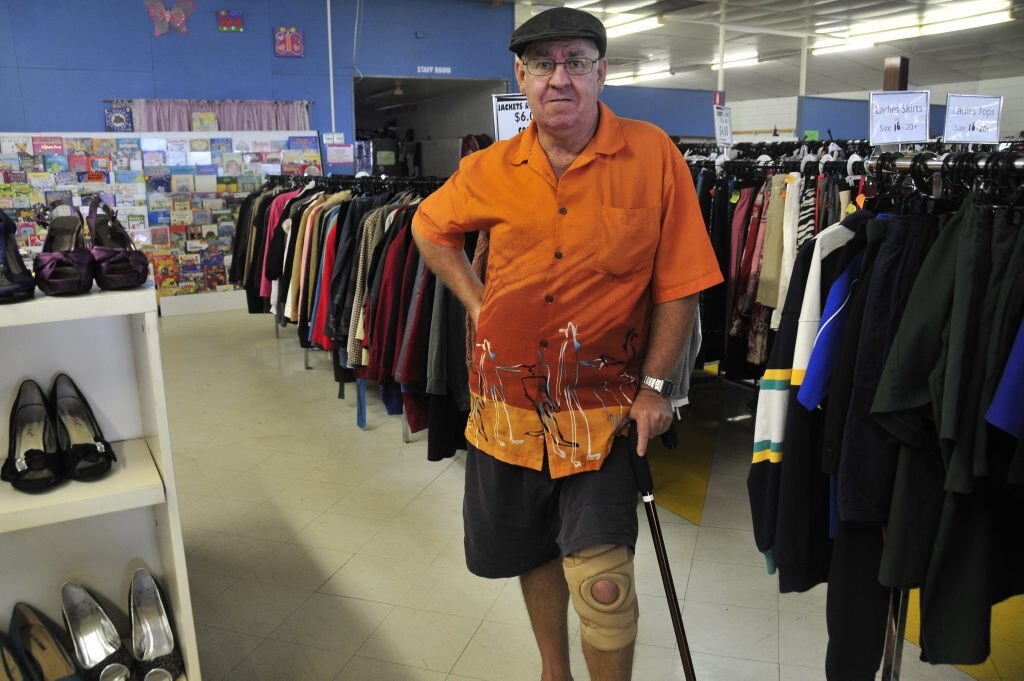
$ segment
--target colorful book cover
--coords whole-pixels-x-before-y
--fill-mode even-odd
[[[222,166],[224,170],[224,175],[232,176],[236,176],[241,173],[242,167],[244,161],[243,154],[239,153],[226,153],[222,155]]]
[[[166,147],[165,151],[169,153],[174,153],[187,154],[190,148],[188,139],[168,138],[166,141]],[[184,163],[172,164],[173,165],[184,165]]]
[[[151,242],[154,246],[169,246],[170,241],[169,238],[169,228],[166,226],[158,226],[150,228]]]
[[[215,291],[228,290],[230,287],[227,281],[226,267],[223,264],[219,265],[204,267],[205,283],[207,291]]]
[[[191,193],[195,191],[195,175],[180,175],[171,173],[171,189],[172,193]]]
[[[140,214],[127,215],[125,220],[127,228],[130,230],[137,230],[146,229],[146,217],[144,213]]]
[[[151,211],[172,211],[172,201],[169,194],[162,192],[152,192],[147,194],[147,202],[148,206]]]
[[[65,154],[63,138],[54,136],[42,136],[40,137],[32,136],[32,152],[34,155],[41,154]]]
[[[165,152],[161,151],[144,151],[143,153],[142,160],[143,166],[147,168],[154,166],[162,166],[166,165],[166,159]]]
[[[271,141],[266,139],[253,139],[251,142],[250,149],[252,152],[263,153],[268,153],[273,151],[273,145]]]
[[[187,161],[189,165],[197,166],[202,165],[208,165],[212,163],[212,155],[210,151],[190,151],[187,155]]]
[[[239,180],[238,191],[248,193],[255,191],[261,183],[261,176],[251,174],[247,174],[240,177]]]
[[[53,188],[56,184],[52,174],[42,171],[33,171],[28,173],[28,183],[34,187],[46,189],[47,188]]]
[[[145,176],[142,170],[117,170],[115,173],[116,182],[126,184],[145,183]]]
[[[209,139],[210,145],[210,152],[229,153],[233,151],[233,147],[232,138],[218,138],[214,137]]]
[[[155,285],[159,289],[170,289],[178,287],[180,275],[180,268],[177,257],[173,255],[157,253],[153,257],[153,268]]]
[[[205,198],[201,200],[202,209],[211,211],[215,222],[219,212],[226,210],[225,206],[226,206],[224,199],[218,198]],[[225,211],[229,213],[232,211]]]
[[[216,113],[210,112],[194,112],[192,115],[192,130],[196,132],[219,131],[218,120]]]
[[[300,163],[283,163],[281,167],[281,175],[301,175],[303,170],[303,165]]]
[[[211,151],[210,138],[195,138],[189,140],[189,150],[192,152],[201,152],[205,151],[207,152]]]
[[[218,177],[217,188],[217,193],[238,192],[238,177],[225,175]]]
[[[140,140],[140,146],[143,152],[150,151],[165,151],[167,146],[167,139],[162,137],[142,137]]]
[[[218,239],[218,230],[216,224],[200,224],[201,235],[201,239],[208,241]]]
[[[158,192],[170,193],[171,189],[170,172],[166,166],[155,166],[147,169],[146,175],[147,179],[146,183],[147,187],[147,193]]]
[[[129,228],[129,234],[137,249],[141,249],[152,244],[151,230],[143,228]]]
[[[172,204],[171,211],[190,211],[193,209],[191,197],[178,195],[171,196]]]
[[[62,154],[48,154],[45,156],[46,172],[55,173],[65,173],[69,171],[68,162],[68,157]]]
[[[195,239],[190,237],[186,242],[186,251],[191,254],[195,254],[195,262],[197,266],[201,267],[199,260],[199,253],[205,249],[207,245],[206,242],[201,239]]]
[[[73,192],[69,190],[50,190],[44,192],[45,201],[48,206],[52,206],[56,204],[60,204],[69,206],[73,206]]]
[[[171,166],[169,168],[171,175],[193,175],[197,172],[195,166],[186,164],[179,165]]]
[[[65,152],[69,155],[82,155],[87,156],[93,154],[93,138],[83,137],[64,137]]]
[[[302,151],[294,150],[286,150],[281,154],[282,164],[302,164],[305,158]]]
[[[290,150],[312,150],[319,151],[318,140],[317,136],[289,136],[287,139],[287,148]]]
[[[89,170],[100,172],[109,172],[111,169],[111,160],[109,156],[105,155],[95,155],[89,157]]]
[[[163,226],[168,226],[171,224],[170,211],[150,211],[148,214],[148,221],[151,227],[158,225]]]
[[[141,144],[141,138],[116,138],[116,145],[119,150],[123,150],[133,154],[137,152],[141,154],[142,149]]]
[[[233,238],[235,231],[235,222],[232,220],[217,221],[218,238]]]
[[[73,172],[87,172],[89,168],[88,155],[76,154],[68,155],[68,162],[69,170]]]
[[[0,153],[0,170],[9,171],[14,171],[22,169],[19,155],[15,153]]]
[[[114,170],[131,170],[131,156],[130,152],[116,148],[111,155],[111,163]]]
[[[188,225],[193,223],[193,214],[191,210],[184,211],[180,210],[171,210],[170,217],[171,225]]]
[[[172,248],[184,248],[187,237],[187,225],[181,224],[173,224],[169,226],[170,240],[170,244]]]
[[[212,214],[208,211],[199,210],[201,211],[193,211],[193,217],[192,224],[205,225],[212,224]]]
[[[8,179],[10,183],[28,183],[28,172],[24,170],[16,171],[13,170],[8,173]]]
[[[26,154],[33,154],[33,148],[32,137],[29,135],[5,135],[0,137],[0,153],[25,155]]]
[[[96,170],[92,170],[85,173],[84,181],[87,182],[104,183],[104,184],[109,182],[109,173]],[[79,182],[83,181],[81,178],[81,174],[79,172]]]
[[[188,163],[188,159],[187,152],[167,151],[165,153],[166,164],[170,166],[179,165],[184,165]]]
[[[45,172],[45,156],[42,154],[35,154],[33,155],[21,155],[20,157],[22,170],[30,173],[37,172]]]
[[[59,172],[54,172],[54,178],[55,182],[58,186],[63,185],[69,185],[73,186],[77,184],[77,173],[73,173],[68,171],[63,171]]]
[[[92,148],[92,156],[103,156],[110,157],[117,148],[117,141],[113,138],[94,138]]]

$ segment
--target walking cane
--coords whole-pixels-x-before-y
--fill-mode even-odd
[[[634,423],[629,432],[629,453],[637,487],[642,496],[648,519],[665,590],[669,609],[686,681],[697,681],[690,652],[685,633],[681,614],[664,541],[654,501],[653,480],[647,456],[640,457],[636,452],[638,440],[636,427]],[[668,448],[674,448],[678,443],[678,436],[672,428],[661,436],[663,444]]]

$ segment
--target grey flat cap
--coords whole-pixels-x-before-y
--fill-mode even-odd
[[[599,52],[599,58],[604,58],[607,45],[607,35],[603,23],[592,15],[584,11],[563,7],[557,7],[540,13],[532,17],[513,32],[508,49],[521,57],[529,44],[537,41],[579,38],[589,39],[595,42]]]

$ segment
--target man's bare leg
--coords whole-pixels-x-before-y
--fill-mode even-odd
[[[519,577],[529,615],[542,660],[542,681],[573,681],[570,670],[567,616],[569,596],[561,559],[557,559]]]

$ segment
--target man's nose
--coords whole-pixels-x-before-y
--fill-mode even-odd
[[[555,68],[549,79],[549,84],[553,85],[557,87],[564,86],[571,82],[571,77],[564,63],[557,63]]]

